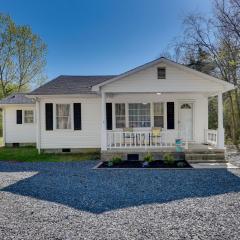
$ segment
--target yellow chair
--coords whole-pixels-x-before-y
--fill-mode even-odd
[[[161,128],[159,127],[152,127],[151,132],[151,134],[152,144],[156,145],[156,141],[155,140],[159,138],[160,141],[161,133]],[[158,141],[157,142],[158,144]]]

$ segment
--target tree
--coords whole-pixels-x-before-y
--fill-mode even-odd
[[[239,89],[236,89],[231,92],[224,94],[225,122],[226,133],[237,146],[240,140],[240,96],[239,92],[240,62],[240,27],[239,23],[240,19],[240,0],[214,0],[213,13],[211,17],[205,17],[201,14],[197,13],[193,13],[186,16],[183,23],[184,29],[181,39],[176,42],[175,48],[181,49],[182,62],[195,69],[212,75],[234,84]],[[211,122],[210,126],[216,126],[217,117],[211,114],[215,112],[216,106],[216,101],[212,100],[209,107],[212,111],[209,117]]]
[[[11,93],[14,92],[26,91],[30,88],[31,84],[37,84],[44,80],[43,72],[46,62],[46,44],[42,40],[37,34],[32,33],[30,26],[20,26],[16,25],[8,15],[0,14],[0,86],[1,96],[5,97]]]

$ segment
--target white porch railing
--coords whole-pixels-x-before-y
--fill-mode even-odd
[[[210,144],[216,146],[217,144],[217,140],[218,138],[217,133],[218,135],[217,130],[206,129],[205,132],[205,140],[207,144]]]
[[[107,132],[107,147],[108,149],[117,148],[151,148],[160,147],[162,148],[167,147],[171,147],[175,146],[175,143],[176,139],[180,137],[180,135],[179,131],[173,130],[162,130],[160,136],[157,136],[153,135],[151,131],[134,132],[112,131]]]

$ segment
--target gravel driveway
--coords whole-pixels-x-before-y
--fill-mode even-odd
[[[228,170],[222,169],[208,170],[148,170],[95,170],[91,168],[97,163],[92,161],[65,163],[14,163],[0,162],[0,239],[115,239],[162,239],[166,240],[177,239],[239,239],[240,231],[240,170],[236,169]]]

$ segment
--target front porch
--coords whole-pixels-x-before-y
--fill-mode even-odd
[[[208,96],[201,93],[134,93],[108,93],[102,92],[102,120],[101,143],[101,151],[116,150],[131,150],[131,149],[148,151],[157,149],[162,150],[171,148],[172,150],[181,147],[184,151],[189,149],[189,144],[195,144],[195,146],[206,146],[203,144],[209,144],[211,148],[224,150],[224,144],[223,114],[222,103],[222,93],[218,93],[218,130],[208,129]]]

